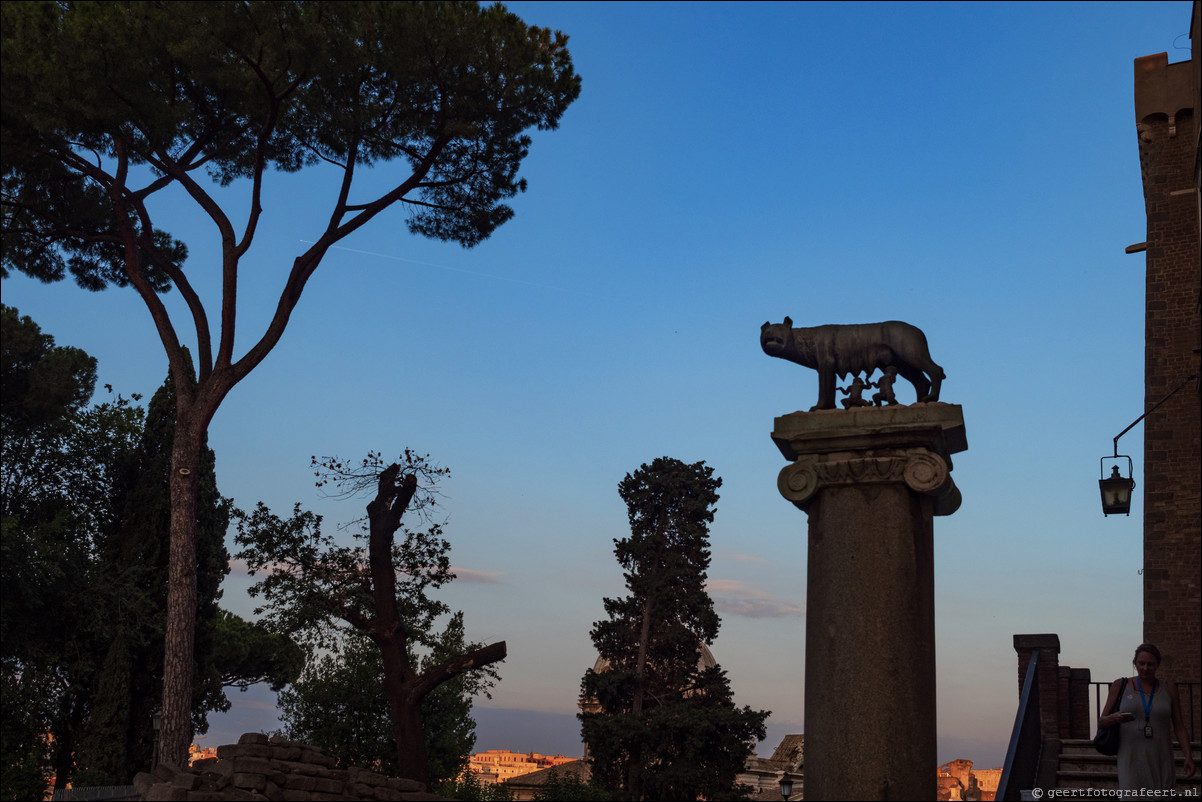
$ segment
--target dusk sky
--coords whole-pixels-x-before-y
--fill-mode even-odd
[[[309,470],[310,455],[396,454],[408,446],[451,468],[441,499],[457,577],[438,597],[464,612],[469,639],[509,644],[494,697],[478,701],[479,748],[581,754],[575,711],[581,676],[596,660],[588,630],[603,615],[602,598],[625,593],[612,541],[629,533],[618,481],[657,456],[707,462],[723,480],[714,526],[709,587],[723,625],[711,652],[730,675],[736,703],[770,711],[765,757],[786,733],[803,732],[806,517],[778,494],[775,477],[785,462],[769,437],[775,417],[816,403],[817,374],[761,353],[760,324],[790,316],[796,326],[901,319],[925,330],[933,358],[946,371],[942,400],[963,406],[969,450],[954,457],[962,509],[935,522],[939,759],[1001,766],[1017,703],[1015,633],[1059,633],[1062,664],[1090,668],[1096,681],[1123,675],[1142,632],[1142,426],[1119,441],[1135,461],[1136,499],[1130,517],[1102,517],[1096,480],[1115,435],[1143,412],[1143,256],[1123,252],[1146,237],[1133,104],[1133,59],[1167,50],[1170,62],[1189,59],[1189,2],[1158,3],[508,3],[526,22],[565,31],[583,91],[554,132],[535,132],[514,219],[473,250],[411,236],[399,207],[332,250],[308,287],[278,348],[224,403],[209,429],[221,491],[246,510],[261,500],[282,516],[297,502],[324,515],[327,530],[360,516],[365,502],[321,499]],[[67,282],[46,286],[17,275],[3,281],[3,298],[57,339],[98,357],[100,384],[149,397],[167,376],[167,361],[146,309],[132,290],[89,293]],[[257,242],[243,266],[238,322],[243,352],[260,336],[293,259],[323,226],[335,197],[331,171],[270,175]],[[163,196],[155,223],[189,244],[188,268],[216,314],[217,236],[192,203],[178,193]],[[261,689],[234,698],[234,712],[214,718],[207,746],[233,742],[242,731],[275,729],[274,694]],[[224,586],[223,606],[249,616],[246,572],[236,564]],[[362,176],[364,197],[395,173],[384,164]],[[246,209],[245,185],[223,192],[228,209]],[[188,331],[178,293],[170,294],[181,334]],[[900,381],[899,400],[913,402],[913,388]]]

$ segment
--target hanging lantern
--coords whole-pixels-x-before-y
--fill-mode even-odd
[[[1132,477],[1132,462],[1129,456],[1117,454],[1113,457],[1105,457],[1100,460],[1101,464],[1100,473],[1104,476],[1104,464],[1106,459],[1117,459],[1121,456],[1128,460],[1128,476],[1122,476],[1118,465],[1113,465],[1111,477],[1099,479],[1099,484],[1103,511],[1105,516],[1112,514],[1120,514],[1129,515],[1133,491],[1135,483]]]

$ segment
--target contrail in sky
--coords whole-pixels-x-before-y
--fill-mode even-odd
[[[343,251],[396,261],[437,268],[443,270],[529,286],[554,291],[572,293],[598,299],[615,300],[586,291],[528,281],[499,275],[491,274],[444,265],[399,257],[392,255],[335,245],[331,245],[330,249]],[[311,241],[303,240],[299,241],[304,244],[315,244]]]

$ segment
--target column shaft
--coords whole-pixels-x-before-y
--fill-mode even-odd
[[[811,800],[893,800],[933,799],[937,796],[936,679],[933,542],[933,516],[953,514],[960,504],[960,493],[951,477],[951,454],[967,449],[961,408],[955,405],[932,403],[912,406],[798,413],[777,418],[773,438],[788,463],[777,478],[783,496],[809,514],[805,679],[805,796]]]
[[[805,679],[806,799],[935,799],[937,767],[933,582],[932,499],[915,494],[902,482],[883,484],[834,486],[820,490],[809,508],[809,532]]]

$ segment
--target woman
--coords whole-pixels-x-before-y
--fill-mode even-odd
[[[1171,681],[1160,681],[1154,677],[1161,661],[1161,654],[1155,645],[1144,643],[1137,647],[1133,662],[1137,676],[1128,679],[1119,699],[1121,680],[1112,682],[1106,703],[1098,720],[1098,727],[1122,726],[1118,758],[1118,783],[1121,790],[1155,789],[1172,791],[1176,781],[1172,743],[1174,734],[1185,753],[1184,765],[1187,778],[1194,776],[1195,768],[1175,686]]]

